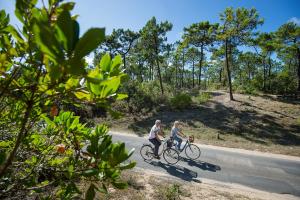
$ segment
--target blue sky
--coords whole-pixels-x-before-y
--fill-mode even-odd
[[[173,30],[167,34],[169,42],[173,42],[179,39],[183,31],[183,27],[188,26],[193,23],[206,20],[213,22],[218,22],[220,13],[227,7],[232,7],[236,8],[242,6],[248,8],[256,7],[260,15],[265,21],[264,25],[259,28],[260,31],[274,31],[281,25],[291,19],[300,23],[300,0],[75,0],[76,4],[73,14],[80,14],[78,19],[81,29],[81,34],[91,27],[106,27],[106,33],[109,34],[113,28],[128,28],[137,31],[142,28],[145,24],[152,16],[156,17],[158,21],[167,20],[173,24]],[[17,21],[13,15],[15,0],[0,0],[0,8],[5,10],[10,14],[12,23],[17,25]]]

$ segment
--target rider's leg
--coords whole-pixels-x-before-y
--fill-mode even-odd
[[[177,148],[179,151],[181,146],[182,140],[182,139],[177,136],[174,138],[177,142]]]
[[[154,144],[155,148],[154,149],[154,155],[157,156],[158,156],[158,153],[159,147],[161,144],[162,143],[155,138],[151,139],[148,140],[153,144]]]

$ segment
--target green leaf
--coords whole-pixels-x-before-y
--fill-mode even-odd
[[[109,54],[107,52],[101,59],[100,64],[100,68],[102,72],[110,72],[111,63],[111,59]]]
[[[123,164],[118,168],[121,170],[130,169],[136,166],[136,162],[132,162],[128,164]]]
[[[111,78],[107,80],[106,80],[101,83],[102,88],[100,96],[101,98],[105,98],[109,96],[110,95],[114,94],[117,90],[118,89],[121,82],[120,80],[120,76],[116,76]]]
[[[117,100],[121,100],[129,97],[128,96],[127,94],[117,94],[116,98]]]
[[[74,166],[73,165],[69,165],[68,170],[68,174],[70,178],[73,176],[74,170]]]
[[[105,29],[103,28],[91,28],[81,37],[76,45],[75,50],[75,57],[83,58],[83,57],[87,55],[95,49],[104,41],[105,37]]]
[[[70,53],[73,49],[73,34],[74,36],[73,22],[70,15],[69,11],[65,10],[59,15],[59,16],[57,20],[57,25],[56,27],[58,40],[63,44],[65,50]]]
[[[82,91],[78,91],[74,93],[77,98],[83,100],[91,100],[90,95],[87,91],[81,90]]]
[[[85,75],[86,73],[85,68],[85,64],[84,59],[79,59],[79,57],[73,57],[69,62],[68,66],[67,64],[67,69],[70,74],[79,76],[81,75]]]
[[[53,34],[49,27],[47,27],[43,24],[41,23],[37,24],[37,23],[33,25],[33,30],[35,37],[37,45],[41,48],[41,51],[45,53],[53,62],[57,63],[57,61],[61,61],[59,59],[59,53],[57,53],[59,44],[58,44],[57,40],[53,37]]]
[[[88,200],[93,200],[95,196],[96,193],[95,192],[96,187],[95,186],[92,182],[90,185],[90,186],[85,195],[85,199]]]
[[[63,3],[59,6],[65,10],[71,11],[71,9],[72,11],[75,5],[75,3],[73,2],[66,2],[68,3]]]
[[[112,185],[117,188],[119,189],[123,189],[127,188],[127,184],[123,182],[112,182]]]
[[[79,79],[71,78],[66,82],[65,87],[67,90],[71,89],[75,87],[79,84]]]
[[[83,173],[83,176],[88,177],[94,176],[98,174],[100,172],[96,169],[87,169],[89,170],[85,170]]]

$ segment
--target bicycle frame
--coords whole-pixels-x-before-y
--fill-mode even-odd
[[[180,153],[183,152],[183,151],[186,147],[190,145],[190,143],[188,139],[187,139],[183,148],[179,149]]]

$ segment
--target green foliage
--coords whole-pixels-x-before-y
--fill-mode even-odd
[[[252,84],[247,84],[249,85],[234,85],[234,90],[239,93],[244,94],[254,95],[258,95],[258,91],[257,90]]]
[[[182,110],[180,109],[184,109],[190,107],[192,102],[192,99],[190,95],[185,93],[180,93],[175,95],[173,95],[175,96],[170,99],[170,104],[172,108]]]
[[[27,1],[17,0],[15,14],[22,24],[22,28],[18,29],[9,24],[9,19],[4,10],[0,11],[0,106],[1,110],[0,117],[0,189],[4,197],[9,197],[19,190],[28,191],[28,195],[35,193],[43,192],[46,187],[55,186],[57,191],[51,198],[71,199],[77,197],[82,193],[77,185],[81,180],[91,182],[90,187],[85,195],[87,199],[92,199],[96,191],[106,191],[107,186],[111,184],[119,189],[127,186],[120,179],[120,171],[134,167],[136,163],[127,163],[126,160],[132,155],[132,151],[127,152],[124,143],[113,143],[106,126],[100,125],[93,129],[81,123],[79,117],[70,112],[58,111],[63,108],[67,110],[65,105],[97,105],[113,113],[111,106],[111,102],[126,98],[127,94],[120,94],[118,90],[126,76],[121,69],[122,61],[121,56],[116,56],[112,59],[106,54],[96,66],[88,68],[84,58],[97,48],[104,40],[104,29],[98,28],[91,28],[79,38],[79,25],[75,18],[70,15],[75,4],[71,2],[63,3],[59,0],[50,0],[48,7],[38,8],[36,0]]]
[[[209,92],[201,92],[201,93],[192,99],[197,103],[200,104],[206,103],[210,98],[211,100],[212,96]]]

